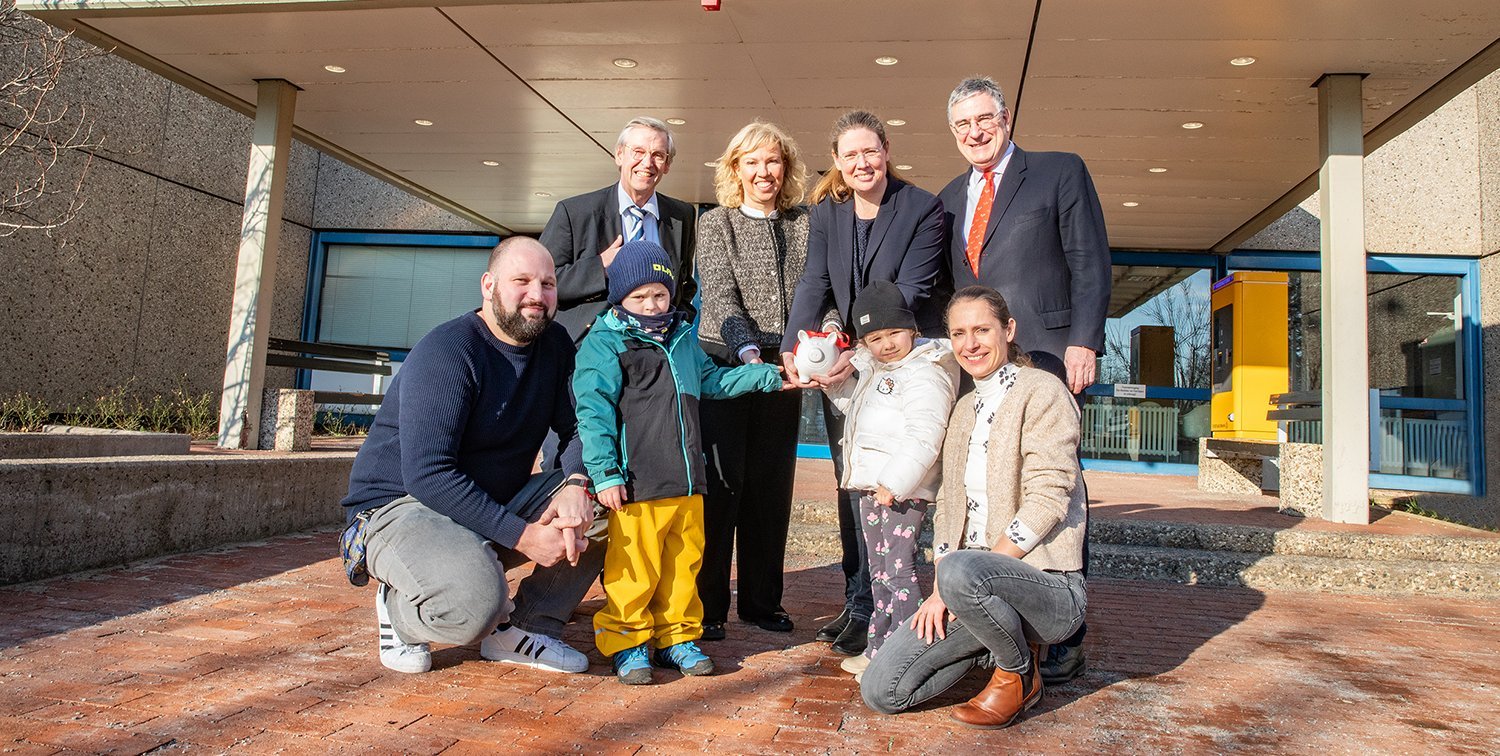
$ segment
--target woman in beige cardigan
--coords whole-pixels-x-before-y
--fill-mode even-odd
[[[1083,621],[1086,603],[1082,571],[1086,511],[1077,453],[1080,431],[1077,406],[1065,386],[1052,374],[1029,366],[1014,339],[1016,325],[1003,298],[995,290],[976,286],[957,291],[947,312],[949,335],[961,368],[975,379],[975,391],[959,398],[950,421],[943,451],[943,475],[934,523],[935,586],[912,620],[892,635],[861,677],[862,696],[869,707],[884,713],[899,713],[948,689],[975,666],[994,667],[990,681],[976,697],[954,708],[954,717],[964,724],[989,728],[1005,727],[1040,699],[1039,646],[1067,639]]]

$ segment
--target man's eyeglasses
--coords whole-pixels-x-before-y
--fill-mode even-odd
[[[658,151],[650,151],[636,147],[629,149],[629,153],[633,160],[639,162],[649,157],[654,164],[666,164],[670,159],[669,154]]]
[[[955,134],[961,136],[965,135],[974,127],[987,132],[995,130],[1001,122],[1002,113],[998,112],[976,117],[972,119],[962,119],[950,123],[950,127]]]

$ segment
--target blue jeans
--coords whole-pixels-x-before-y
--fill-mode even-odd
[[[976,666],[997,667],[1017,674],[1029,669],[1032,661],[1028,643],[1052,644],[1067,638],[1081,625],[1087,605],[1082,572],[1044,572],[1017,559],[985,550],[964,550],[947,555],[937,564],[936,590],[956,619],[949,621],[945,638],[929,645],[917,635],[908,622],[901,625],[885,643],[861,677],[862,698],[871,709],[888,714],[900,713],[945,691]]]

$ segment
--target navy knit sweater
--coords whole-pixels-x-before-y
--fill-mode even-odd
[[[538,340],[522,348],[497,340],[477,313],[471,312],[434,328],[415,345],[392,382],[353,466],[348,494],[342,503],[349,518],[407,495],[503,547],[513,549],[527,523],[504,507],[527,481],[548,428],[554,429],[562,441],[559,463],[567,474],[584,473],[570,387],[576,351],[564,328],[554,323]]]

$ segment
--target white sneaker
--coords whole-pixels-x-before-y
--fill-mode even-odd
[[[862,654],[856,656],[844,658],[840,663],[840,666],[843,671],[853,674],[857,677],[869,666],[870,658]]]
[[[394,629],[385,602],[385,595],[388,588],[385,583],[378,583],[375,602],[379,627],[379,657],[382,664],[389,669],[404,673],[420,673],[430,671],[432,664],[430,648],[428,643],[408,644],[402,641]]]
[[[480,648],[481,657],[488,660],[519,665],[535,669],[555,672],[580,673],[588,669],[589,661],[586,655],[578,651],[559,639],[537,633],[529,633],[515,626],[508,626],[503,630],[498,628],[482,641]]]

